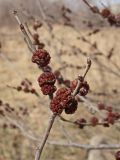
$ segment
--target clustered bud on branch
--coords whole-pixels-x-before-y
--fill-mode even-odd
[[[90,9],[93,13],[98,14],[104,18],[108,20],[107,21],[111,24],[110,25],[120,26],[120,15],[119,14],[117,15],[113,14],[110,10],[109,8],[105,8],[100,11],[100,10],[97,6],[93,6],[90,4],[89,3],[87,0],[83,0],[83,1]]]

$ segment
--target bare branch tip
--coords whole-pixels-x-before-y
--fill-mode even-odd
[[[89,56],[87,59],[87,62],[88,66],[91,66],[92,62]]]

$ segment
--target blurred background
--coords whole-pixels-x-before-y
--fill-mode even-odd
[[[7,23],[13,25],[13,24],[15,25],[13,18],[11,14],[12,10],[16,9],[21,11],[24,15],[28,17],[28,16],[26,12],[28,12],[30,17],[30,15],[39,16],[40,16],[39,4],[39,0],[34,1],[34,3],[33,4],[33,0],[24,1],[22,0],[14,0],[14,2],[11,0],[0,0],[0,19],[1,19],[0,23],[4,25],[5,24]],[[82,0],[79,1],[75,0],[41,0],[41,2],[43,6],[43,8],[47,15],[51,15],[55,18],[57,19],[61,17],[61,12],[60,7],[62,7],[64,5],[71,9],[74,13],[81,15],[81,16],[75,18],[79,19],[77,18],[81,19],[82,17],[89,18],[92,14],[88,9],[84,3],[83,4]],[[96,0],[98,1],[93,0],[89,0],[90,3],[99,6],[100,8],[107,7],[109,8],[113,11],[111,12],[117,13],[119,12],[119,8],[120,2],[119,0]],[[4,19],[4,21],[1,20]]]
[[[27,23],[29,29],[32,34],[38,33],[40,41],[45,44],[45,49],[51,54],[51,66],[53,67],[53,71],[60,70],[65,80],[74,80],[78,75],[82,75],[85,69],[86,61],[88,55],[92,60],[92,66],[86,78],[86,79],[90,86],[90,92],[86,97],[89,103],[86,108],[86,103],[81,102],[77,111],[74,115],[65,115],[63,112],[63,117],[74,121],[79,118],[87,118],[89,120],[92,116],[91,112],[88,109],[91,105],[97,108],[98,103],[103,103],[108,106],[113,107],[113,111],[120,112],[120,63],[119,59],[120,55],[120,30],[119,26],[111,26],[107,20],[96,14],[93,14],[88,7],[84,4],[82,0],[29,0],[25,1],[21,0],[0,0],[0,101],[3,105],[0,104],[0,160],[30,160],[34,159],[34,156],[39,140],[42,136],[47,126],[50,114],[49,105],[49,99],[47,96],[43,96],[37,82],[37,78],[42,72],[35,64],[31,63],[31,54],[27,46],[17,23],[12,13],[16,9],[23,24]],[[49,141],[54,142],[61,142],[70,143],[69,141],[82,144],[120,143],[120,128],[118,123],[107,128],[102,126],[80,128],[71,124],[63,122],[58,118],[56,120],[50,135]],[[42,160],[74,160],[78,159],[85,160],[107,160],[115,160],[114,154],[116,150],[88,151],[72,147],[66,147],[58,145],[47,144],[42,155]],[[104,8],[108,8],[113,14],[118,15],[120,14],[120,0],[87,0],[91,5],[96,6],[101,10]],[[39,95],[39,96],[30,93],[20,92],[16,89],[21,83],[25,79],[29,80]],[[43,25],[36,31],[33,26],[35,20],[39,20]],[[9,105],[13,108],[13,112],[9,111]],[[101,118],[98,111],[95,116]],[[58,89],[60,86],[58,83],[57,85]]]

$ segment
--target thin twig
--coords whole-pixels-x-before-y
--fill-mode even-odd
[[[103,144],[95,145],[85,144],[81,144],[73,142],[69,143],[71,144],[64,142],[61,141],[63,140],[55,141],[49,140],[48,139],[47,144],[51,145],[55,145],[61,147],[72,147],[81,149],[92,150],[107,150],[112,149],[110,150],[116,149],[120,149],[120,144]],[[37,137],[36,137],[32,134],[28,133],[28,130],[24,130],[26,129],[22,127],[24,126],[21,126],[21,124],[18,124],[18,122],[14,120],[9,117],[6,117],[8,121],[9,121],[18,127],[21,131],[23,135],[24,136],[29,139],[37,142],[41,142],[41,139]]]
[[[59,121],[61,130],[66,139],[69,144],[72,143],[71,137],[73,137],[69,134],[71,133],[66,129],[64,125],[61,121],[60,119]],[[72,152],[73,150],[73,148],[69,148],[71,149]]]
[[[36,92],[32,93],[30,92],[25,92],[24,89],[19,90],[22,91],[26,93],[31,93],[33,96],[33,94],[37,97],[40,98],[40,95]],[[13,86],[7,85],[5,86],[11,89],[13,89],[18,91],[18,88]]]
[[[83,76],[82,76],[84,80],[85,78],[85,77],[90,69],[92,63],[90,58],[88,56],[87,60],[87,64],[85,72]]]
[[[27,23],[28,22],[25,22],[25,26],[30,36],[33,37],[32,32],[31,32]]]
[[[35,156],[35,160],[40,160],[43,149],[47,140],[50,133],[50,131],[53,125],[54,121],[56,117],[56,114],[52,114],[51,118],[50,116],[50,120],[48,126],[48,127],[42,140],[36,152]]]
[[[93,13],[97,13],[97,14],[101,15],[99,9],[96,7],[91,5],[86,1],[88,0],[83,0],[83,1],[90,9]]]
[[[72,147],[83,149],[90,150],[104,150],[107,149],[105,150],[116,149],[120,149],[120,144],[105,144],[95,145],[83,144],[73,143],[73,142],[70,144],[63,142],[57,142],[54,141],[50,142],[50,144],[57,145],[57,146]]]
[[[82,78],[84,81],[85,77],[90,69],[92,62],[91,64],[91,59],[89,58],[87,58],[87,64],[86,69],[82,77]],[[77,95],[78,92],[80,88],[81,81],[80,80],[78,76],[78,80],[77,85],[75,89],[72,94],[73,96]]]
[[[74,122],[70,120],[65,119],[63,116],[59,115],[60,119],[65,122],[72,123],[70,124],[74,124]]]
[[[24,36],[25,41],[27,42],[28,48],[30,48],[30,50],[32,53],[36,51],[36,49],[34,45],[33,45],[31,40],[26,30],[19,17],[17,13],[17,11],[13,11],[14,16],[17,21],[22,32]]]
[[[42,18],[42,21],[50,33],[52,29],[52,28],[50,24],[48,23],[47,18],[43,9],[43,7],[41,1],[42,0],[37,0],[37,1],[39,8]]]

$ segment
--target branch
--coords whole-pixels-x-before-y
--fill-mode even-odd
[[[90,69],[91,65],[91,61],[90,58],[87,58],[87,64],[85,72],[82,77],[82,80],[86,79],[85,78],[85,77]],[[72,95],[75,96],[77,95],[78,91],[80,88],[81,81],[80,80],[78,76],[78,80],[77,85],[75,89],[76,90],[74,90]]]
[[[73,142],[69,143],[62,142],[61,140],[57,141],[55,141],[49,140],[51,141],[47,141],[47,144],[51,145],[55,145],[61,147],[72,147],[81,149],[94,150],[105,150],[112,149],[110,150],[116,149],[120,149],[120,144],[105,144],[95,145],[85,144],[81,144]],[[31,140],[38,142],[38,141],[41,142],[41,140],[33,135],[34,134],[31,134],[26,131],[25,130],[20,124],[17,124],[19,123],[9,117],[6,117],[8,121],[9,121],[18,127],[21,131],[24,136]]]
[[[53,141],[47,143],[59,146],[69,147],[73,147],[82,149],[91,150],[103,150],[107,149],[105,150],[114,149],[120,149],[120,144],[106,144],[94,145],[84,144],[80,144],[72,142],[71,144],[66,143],[59,141],[61,142],[57,141],[59,142]]]
[[[24,36],[25,41],[28,47],[32,53],[36,51],[36,49],[34,45],[33,45],[31,40],[26,30],[19,17],[17,11],[13,11],[14,16],[17,21],[19,25],[20,29],[22,32]]]
[[[51,118],[50,116],[50,120],[48,126],[48,127],[42,140],[36,152],[35,156],[35,160],[40,160],[43,149],[47,140],[50,133],[50,131],[53,125],[54,121],[56,117],[56,114],[52,114]]]
[[[43,9],[43,7],[41,1],[42,0],[37,0],[39,8],[42,18],[43,21],[42,21],[45,25],[50,33],[51,33],[52,28],[50,24],[48,23],[46,15]]]
[[[95,6],[90,5],[87,1],[88,0],[83,0],[83,1],[90,9],[93,13],[96,13],[101,15],[99,9]]]

